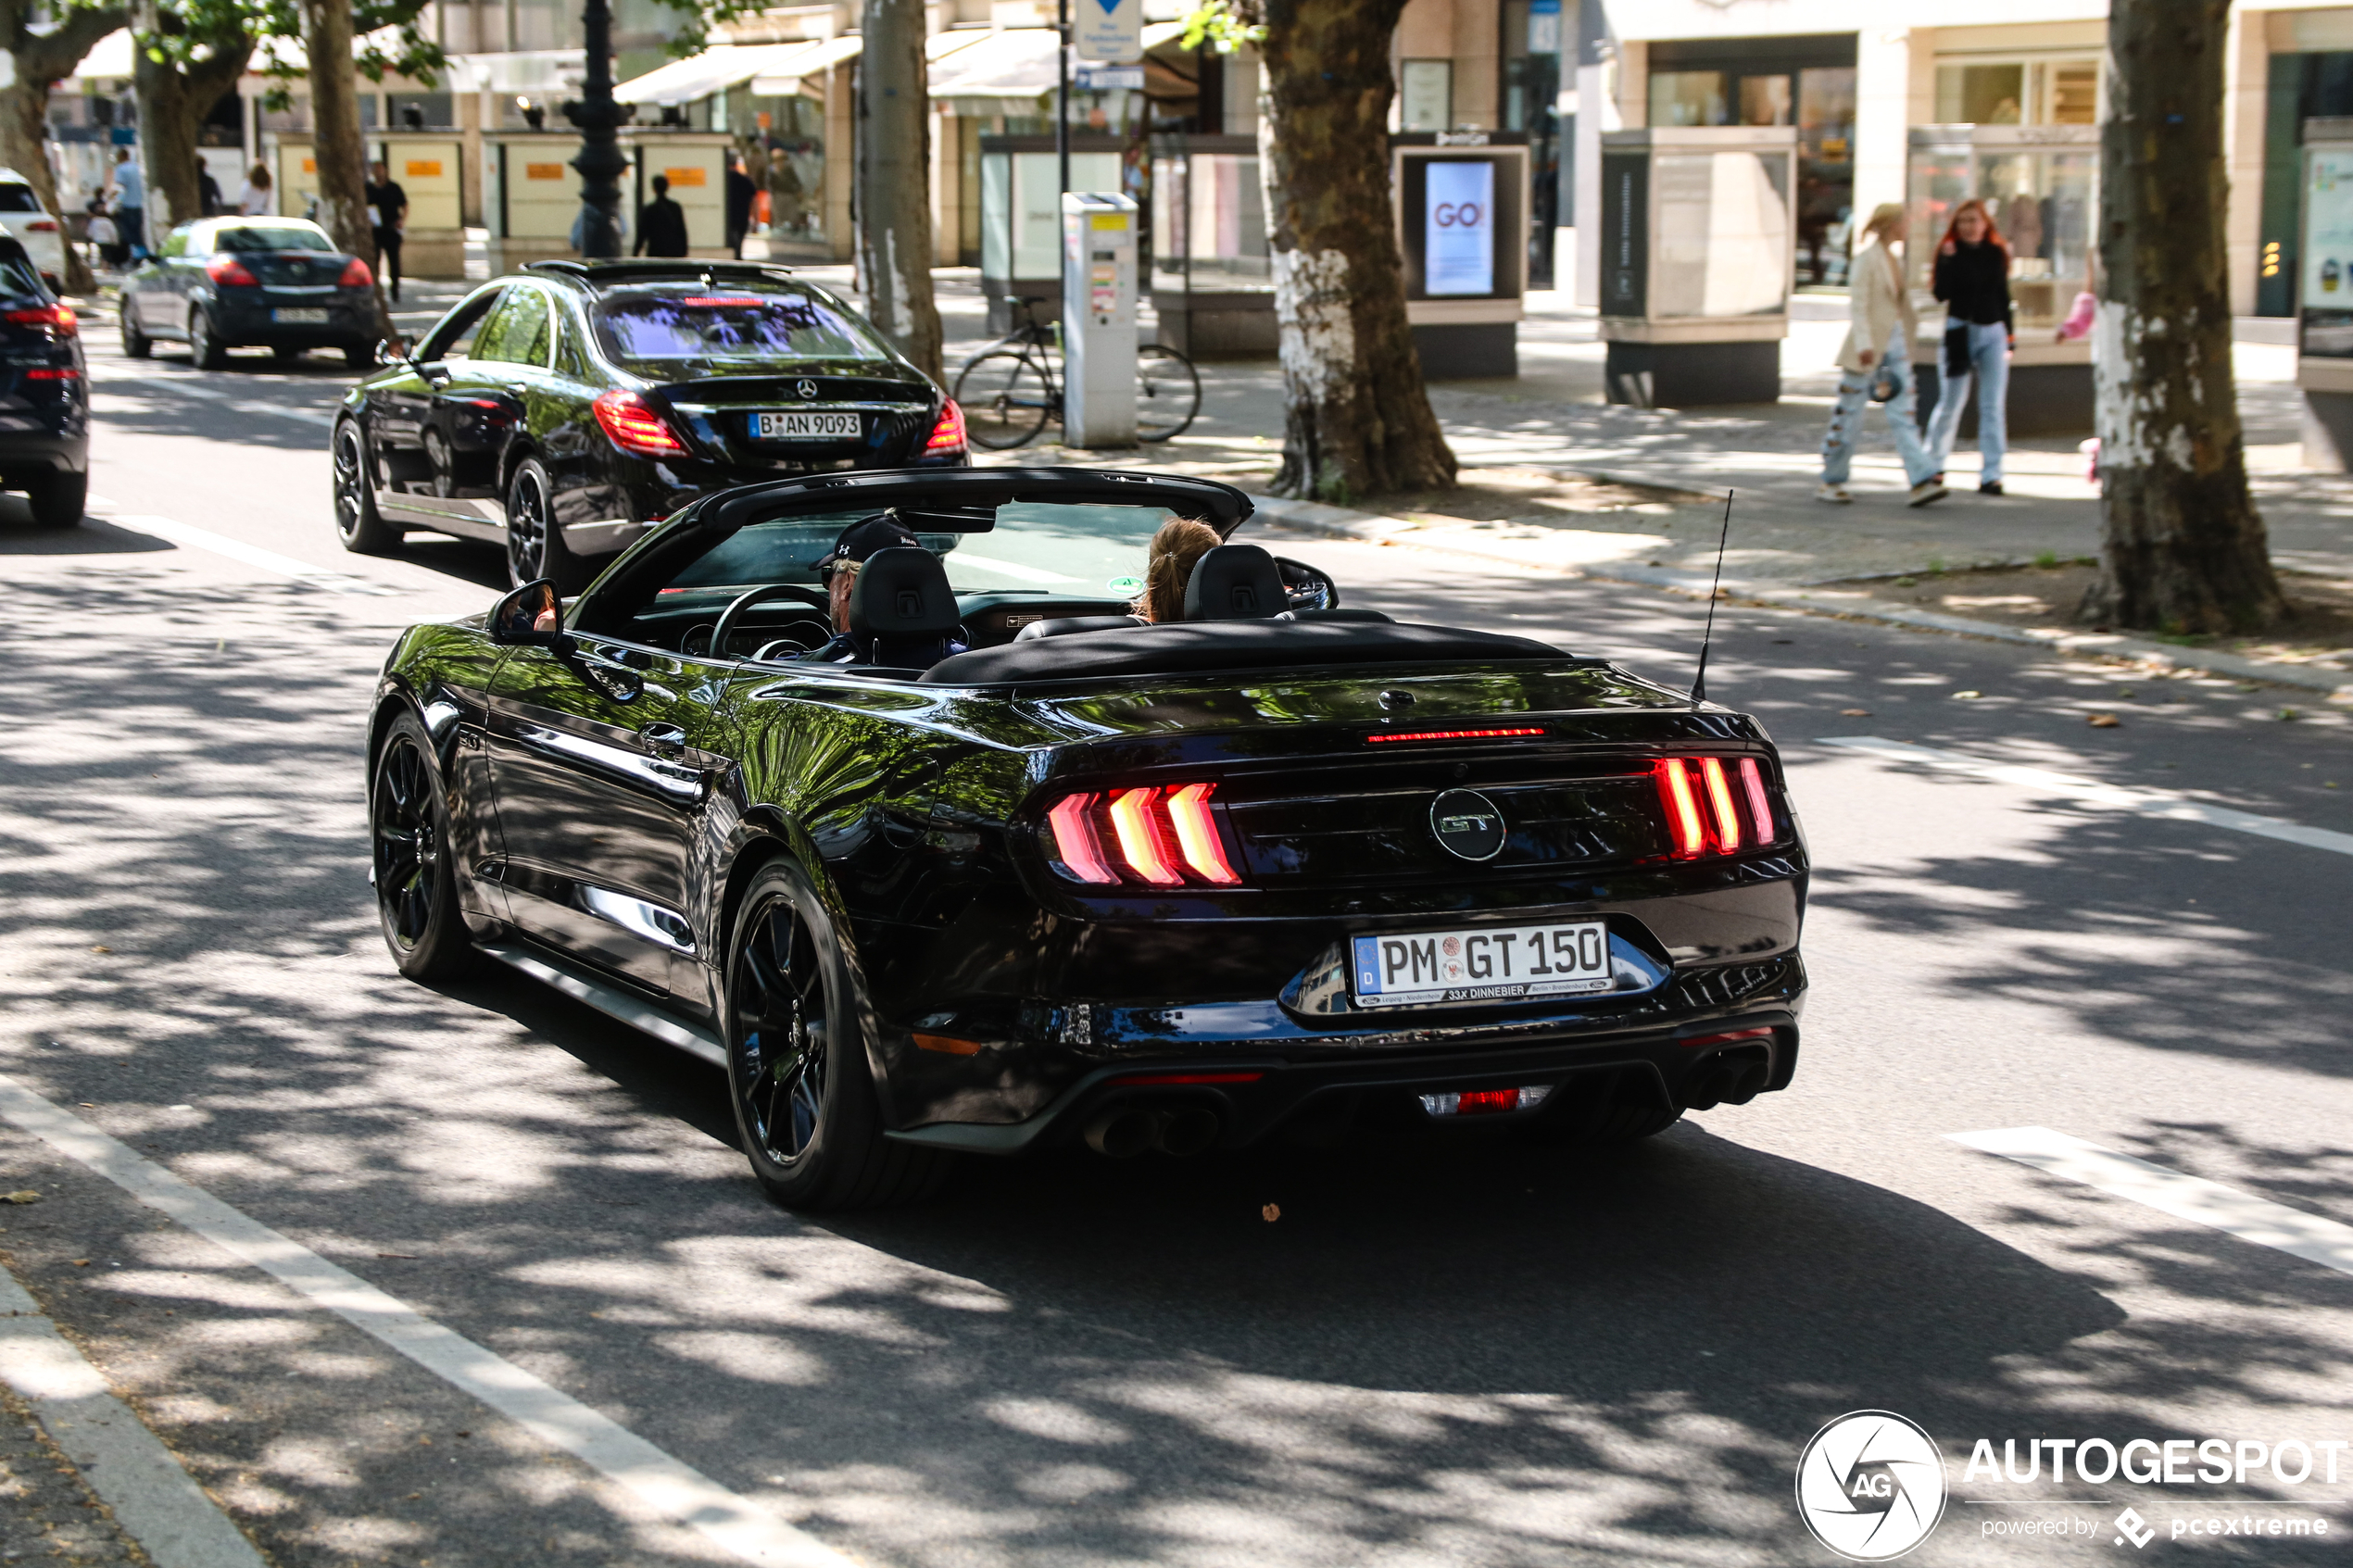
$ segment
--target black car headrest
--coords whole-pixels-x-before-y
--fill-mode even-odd
[[[1013,640],[1020,641],[1107,630],[1128,630],[1144,623],[1135,615],[1105,615],[1067,617],[1038,620],[1024,626]]]
[[[944,638],[957,629],[962,614],[943,568],[935,555],[920,547],[900,546],[877,550],[862,564],[851,590],[849,609],[850,633],[858,639]]]
[[[1194,568],[1185,593],[1184,617],[1187,621],[1270,618],[1289,608],[1289,598],[1275,558],[1258,546],[1227,544],[1205,552]]]

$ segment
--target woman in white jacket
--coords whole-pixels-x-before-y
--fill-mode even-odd
[[[1842,373],[1834,409],[1822,448],[1823,467],[1818,499],[1843,504],[1853,500],[1845,485],[1874,382],[1884,376],[1893,378],[1894,391],[1884,403],[1910,489],[1907,504],[1918,508],[1943,498],[1949,493],[1936,475],[1936,463],[1924,444],[1915,416],[1915,389],[1908,359],[1918,325],[1893,247],[1905,223],[1905,208],[1898,203],[1885,203],[1875,208],[1862,232],[1863,249],[1855,257],[1849,276],[1852,324],[1838,358]]]

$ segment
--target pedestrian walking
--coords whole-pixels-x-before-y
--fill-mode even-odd
[[[651,181],[655,198],[640,207],[638,218],[638,234],[633,254],[659,257],[686,257],[689,251],[684,210],[669,194],[670,182],[665,175],[656,174]]]
[[[745,169],[740,157],[730,155],[725,180],[726,237],[733,257],[742,259],[744,242],[749,231],[758,187]]]
[[[238,209],[241,214],[248,216],[266,216],[271,214],[273,203],[272,179],[266,162],[257,161],[249,170],[239,198]]]
[[[380,270],[388,281],[390,300],[396,302],[400,299],[401,275],[401,248],[409,204],[404,188],[390,180],[387,164],[378,161],[370,164],[370,179],[362,194],[372,217],[372,234],[379,255]]]
[[[1835,405],[1822,448],[1823,467],[1818,499],[1841,505],[1852,500],[1845,486],[1869,400],[1883,401],[1909,488],[1908,505],[1921,508],[1948,495],[1916,422],[1914,381],[1909,359],[1918,327],[1896,250],[1906,215],[1901,203],[1883,203],[1874,209],[1860,236],[1865,244],[1849,269],[1852,325],[1839,354],[1841,375]]]
[[[1932,263],[1931,292],[1948,309],[1941,358],[1942,388],[1929,425],[1928,445],[1940,471],[1949,458],[1963,408],[1974,383],[1977,391],[1982,495],[2003,495],[2008,358],[2015,331],[2008,281],[2011,253],[1983,202],[1972,198],[1958,206]]]
[[[112,175],[112,193],[109,207],[118,233],[118,240],[132,261],[143,258],[145,253],[144,231],[144,174],[130,147],[118,147]]]
[[[223,206],[222,191],[208,165],[200,164],[198,173],[199,204],[201,214],[206,217],[220,216]]]

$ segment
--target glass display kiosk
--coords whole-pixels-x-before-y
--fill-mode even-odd
[[[1952,125],[1914,127],[1908,150],[1906,270],[1919,316],[1921,339],[1915,349],[1920,418],[1925,421],[1936,400],[1944,310],[1931,295],[1931,262],[1959,204],[1971,198],[1982,199],[2012,251],[2010,283],[2015,332],[2006,409],[2007,430],[2020,435],[2091,433],[2095,421],[2090,336],[2061,344],[2056,334],[2079,294],[2090,289],[2099,149],[2096,125]],[[1974,399],[1961,433],[1974,435]]]
[[[1529,150],[1525,132],[1460,131],[1398,134],[1391,137],[1391,190],[1404,274],[1408,322],[1425,375],[1434,379],[1516,377],[1517,323],[1522,319],[1528,266]]]
[[[1270,357],[1277,351],[1274,295],[1257,142],[1253,136],[1163,135],[1151,140],[1151,265],[1150,287],[1158,323],[1157,341],[1195,359]]]
[[[1670,408],[1777,401],[1780,394],[1780,343],[1787,334],[1795,256],[1793,127],[1661,127],[1602,133],[1601,335],[1604,343],[1607,397],[1613,403]]]
[[[2344,472],[2353,468],[2353,119],[2310,119],[2303,121],[2301,241],[2297,260],[2297,383],[2302,394],[2303,466],[2319,471]]]

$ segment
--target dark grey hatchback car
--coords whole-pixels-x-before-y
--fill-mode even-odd
[[[221,370],[231,347],[258,345],[288,358],[312,349],[340,349],[355,370],[373,365],[376,337],[372,275],[365,259],[338,251],[322,228],[301,219],[230,217],[191,221],[170,230],[157,253],[140,265],[122,284],[121,341],[126,356],[147,358],[156,341],[185,341],[198,368]]]

